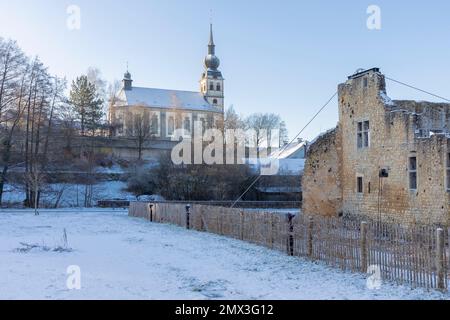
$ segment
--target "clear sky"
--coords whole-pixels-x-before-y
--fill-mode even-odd
[[[254,112],[274,112],[280,114],[286,122],[291,136],[295,135],[336,90],[338,84],[359,68],[380,67],[383,72],[392,77],[444,96],[450,96],[450,0],[415,1],[391,0],[302,1],[220,0],[71,0],[0,0],[0,37],[16,39],[27,54],[39,56],[52,73],[72,79],[92,66],[99,68],[108,81],[121,80],[128,61],[135,85],[197,91],[207,45],[211,9],[214,24],[217,53],[222,62],[221,69],[226,79],[226,105],[233,105],[238,112],[245,115]],[[319,133],[334,126],[337,121],[337,104],[335,100],[308,129],[303,136],[312,139]],[[388,93],[391,97],[435,101],[425,95],[388,82]],[[67,28],[67,7],[73,4],[81,8],[81,30],[71,31]],[[368,5],[379,5],[381,12],[381,30],[369,30],[366,25]]]

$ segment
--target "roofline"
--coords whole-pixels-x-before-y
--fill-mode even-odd
[[[141,87],[133,86],[132,89],[136,88],[137,89],[144,89],[157,90],[171,92],[179,92],[192,93],[196,93],[202,95],[202,93],[198,91],[181,90],[171,89],[154,88],[148,87]],[[131,91],[133,90],[129,90],[127,91]]]
[[[169,106],[169,107],[158,106],[154,106],[143,104],[138,104],[134,105],[119,105],[121,106],[115,105],[111,107],[114,108],[127,108],[138,107],[149,108],[165,110],[169,112],[171,108],[175,111],[188,111],[203,112],[207,112],[223,114],[224,113],[220,110],[206,110],[187,108],[181,108],[173,107]]]
[[[373,68],[358,72],[348,77],[349,80],[358,78],[363,76],[364,75],[370,73],[368,72],[372,72],[379,73],[380,72],[380,68],[375,68],[377,67]]]

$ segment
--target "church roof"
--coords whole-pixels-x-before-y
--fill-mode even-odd
[[[220,108],[214,106],[208,103],[208,102],[200,92],[183,91],[151,88],[133,87],[131,90],[121,90],[119,94],[120,105],[129,106],[136,106],[140,105],[149,107],[162,108],[172,108],[189,110],[194,111],[198,111],[221,112]]]

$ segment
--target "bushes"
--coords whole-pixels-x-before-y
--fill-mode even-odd
[[[128,179],[128,190],[138,195],[147,195],[158,194],[169,200],[180,201],[189,200],[194,201],[219,200],[233,200],[237,199],[250,183],[254,177],[247,166],[243,165],[193,165],[175,166],[167,155],[160,158],[158,166],[152,169],[146,169],[142,167],[134,168],[130,173]]]

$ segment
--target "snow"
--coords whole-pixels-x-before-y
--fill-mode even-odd
[[[312,145],[318,141],[320,139],[326,135],[336,130],[336,128],[331,128],[333,129],[330,129],[320,133],[313,141],[308,144]]]
[[[295,153],[303,148],[306,148],[307,144],[306,142],[301,142],[299,143],[292,143],[287,146],[281,148],[272,153],[269,157],[272,158],[280,159],[284,159],[291,158]]]
[[[299,175],[303,173],[305,167],[306,159],[287,159],[265,158],[247,158],[243,161],[252,169],[254,173],[259,173],[261,167],[268,168],[278,165],[278,175],[282,176],[291,175]]]
[[[385,92],[381,91],[380,92],[380,96],[384,104],[388,106],[395,106],[395,104],[392,100]]]
[[[220,112],[219,108],[212,106],[208,102],[200,92],[159,89],[151,88],[133,87],[132,90],[122,90],[120,93],[120,100],[124,102],[126,106],[141,105],[159,108],[172,108],[190,110],[194,110],[216,112]]]
[[[62,207],[79,207],[83,205],[84,197],[84,185],[68,184],[51,184],[46,186],[42,199],[43,203],[49,206],[53,206],[55,204],[58,194],[62,190],[64,190],[59,206]],[[105,181],[94,185],[93,200],[94,204],[99,200],[111,200],[115,199],[126,200],[136,200],[136,197],[131,193],[126,191],[127,186],[126,182],[118,181]],[[22,203],[25,198],[25,194],[23,187],[14,185],[7,185],[5,191],[3,198],[4,204]]]
[[[9,210],[0,212],[0,299],[187,299],[191,300],[204,299],[446,299],[450,297],[437,292],[392,285],[385,283],[380,290],[369,290],[366,285],[366,276],[357,274],[346,273],[315,263],[243,242],[214,235],[192,231],[169,225],[153,224],[141,219],[127,217],[127,210],[66,210],[42,211],[40,216],[34,217],[31,211]],[[66,286],[68,266],[79,265],[81,272],[81,290],[69,290]],[[42,248],[58,248],[62,246],[64,228],[67,232],[67,250],[43,250]],[[16,249],[24,247],[21,243],[31,245],[36,244],[37,248],[20,253]]]
[[[121,175],[126,173],[126,172],[120,165],[116,164],[112,165],[114,166],[108,167],[96,167],[95,171],[96,173],[111,174],[116,174]]]

